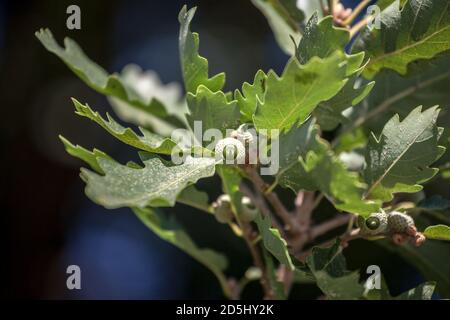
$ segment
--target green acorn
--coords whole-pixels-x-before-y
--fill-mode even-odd
[[[219,196],[217,200],[213,203],[214,215],[218,222],[223,223],[227,223],[231,222],[233,218],[233,214],[231,206],[231,200],[229,196],[230,195],[224,194],[220,196]]]
[[[373,213],[366,219],[362,218],[362,217],[358,219],[358,225],[362,230],[365,234],[374,235],[378,235],[386,233],[388,229],[388,214],[382,210],[379,212]]]
[[[241,200],[241,212],[240,217],[243,221],[247,222],[251,222],[252,221],[256,218],[258,211],[258,210],[251,200],[251,199],[245,196],[243,196]]]
[[[409,227],[414,227],[415,225],[414,221],[412,217],[406,214],[401,212],[394,211],[389,213],[388,218],[389,231],[392,233],[407,233],[408,226]]]

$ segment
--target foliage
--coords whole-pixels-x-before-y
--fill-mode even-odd
[[[435,289],[444,297],[450,297],[450,270],[438,262],[443,251],[448,251],[448,244],[439,241],[450,240],[448,221],[449,200],[435,195],[424,199],[417,197],[405,204],[401,200],[405,193],[419,194],[442,168],[442,178],[449,177],[449,166],[444,155],[448,137],[448,51],[450,47],[449,0],[381,1],[381,29],[365,27],[359,34],[348,25],[336,27],[332,15],[319,19],[317,12],[308,17],[290,0],[251,0],[266,17],[282,50],[290,56],[280,76],[273,71],[257,70],[252,83],[246,83],[232,92],[224,92],[225,72],[210,77],[207,59],[199,55],[199,35],[190,29],[196,8],[183,7],[179,14],[180,30],[179,45],[180,61],[186,94],[184,100],[175,95],[167,99],[168,88],[157,86],[165,94],[140,92],[128,68],[123,74],[109,74],[86,56],[74,40],[66,39],[62,48],[47,29],[35,34],[46,49],[58,56],[78,77],[94,90],[109,97],[119,117],[140,125],[139,132],[122,125],[108,114],[104,117],[87,105],[73,99],[76,114],[92,120],[118,140],[137,149],[141,162],[121,164],[100,150],[89,151],[60,137],[68,153],[86,162],[90,169],[81,168],[81,177],[86,184],[86,195],[93,201],[107,208],[129,207],[157,235],[187,253],[213,272],[219,281],[226,297],[239,298],[227,278],[227,258],[211,249],[199,248],[184,229],[165,208],[181,203],[213,215],[219,203],[210,201],[208,193],[194,188],[198,180],[219,175],[223,192],[229,196],[231,221],[227,222],[236,235],[245,241],[258,268],[265,297],[283,299],[287,297],[292,283],[277,276],[280,270],[292,275],[290,282],[313,281],[328,299],[430,299]],[[354,238],[378,241],[381,246],[398,254],[416,266],[429,282],[393,298],[384,281],[381,291],[365,288],[358,271],[349,271],[342,250]],[[354,224],[356,215],[363,224],[371,214],[382,211],[405,210],[416,220],[414,227],[404,234],[363,234]],[[199,141],[195,128],[197,120],[202,124],[202,134],[213,128],[223,135],[218,139],[242,141],[245,149],[244,163],[223,164],[213,138]],[[269,153],[278,160],[278,170],[267,177],[259,171],[269,164],[261,157],[261,151]],[[323,197],[339,212],[330,220],[317,210]],[[254,221],[249,220],[243,208],[243,197],[248,196],[258,212]],[[424,246],[415,249],[411,244],[398,248],[398,236],[408,240],[430,238]],[[335,239],[329,236],[326,245],[316,239],[345,224],[348,230]],[[250,162],[256,136],[266,138],[267,145],[258,145],[257,163]],[[194,142],[180,144],[169,132],[176,128],[183,129],[183,137]],[[283,199],[296,196],[294,213],[280,200],[283,193]],[[182,163],[173,161],[174,149],[184,154]],[[322,222],[313,224],[312,213]],[[379,239],[392,238],[394,244]]]

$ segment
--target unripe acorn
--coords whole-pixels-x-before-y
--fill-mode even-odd
[[[240,217],[243,221],[247,222],[251,222],[252,221],[256,218],[258,211],[257,209],[249,197],[243,196],[241,202],[241,210]]]
[[[217,200],[213,203],[214,215],[218,222],[223,223],[228,223],[232,221],[233,217],[233,215],[231,207],[231,200],[229,196],[230,195],[224,194],[220,196],[219,196]]]
[[[358,222],[359,226],[364,232],[365,233],[371,235],[377,235],[381,234],[386,233],[386,232],[388,228],[388,214],[381,210],[380,212],[372,213],[366,220],[362,219]]]
[[[216,156],[222,159],[237,163],[244,163],[246,156],[245,146],[238,140],[228,137],[230,138],[225,138],[218,141],[215,147]]]
[[[415,225],[413,218],[406,214],[401,212],[394,211],[389,213],[388,219],[389,231],[392,233],[407,233],[407,229],[410,227],[414,227]]]

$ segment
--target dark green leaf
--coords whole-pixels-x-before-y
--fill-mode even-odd
[[[190,24],[194,16],[196,9],[196,7],[187,10],[186,4],[180,12],[178,17],[180,24],[179,44],[180,58],[182,69],[182,73],[186,89],[187,92],[196,93],[199,86],[202,85],[214,92],[222,89],[225,83],[225,74],[221,73],[209,78],[208,63],[207,59],[199,55],[199,35],[190,31]]]
[[[366,158],[365,180],[369,187],[365,197],[387,201],[392,199],[394,192],[407,192],[411,193],[419,191],[423,188],[420,184],[432,178],[438,170],[428,167],[443,154],[445,148],[437,144],[442,130],[435,125],[439,111],[435,106],[423,112],[420,106],[411,112],[401,123],[397,114],[385,126],[380,137],[371,136],[368,146]]]
[[[190,113],[187,117],[189,125],[193,131],[194,129],[194,121],[201,121],[201,124],[203,131],[210,129],[219,129],[224,136],[227,129],[235,129],[239,126],[240,112],[236,100],[228,102],[224,93],[221,91],[212,92],[207,87],[200,85],[195,94],[189,92],[187,96],[187,101]],[[208,140],[203,143],[209,144]]]
[[[373,78],[375,74],[384,68],[392,69],[401,74],[406,74],[408,65],[410,62],[420,59],[430,59],[440,53],[450,49],[450,13],[448,0],[408,0],[401,11],[396,2],[387,7],[381,14],[381,29],[374,28],[372,31],[366,30],[361,37],[361,41],[357,47],[359,49],[365,49],[370,59],[368,67],[364,70],[364,75],[369,78]]]
[[[270,217],[264,217],[259,213],[255,221],[258,227],[259,232],[262,238],[264,246],[278,261],[288,267],[289,269],[294,270],[295,268],[293,264],[287,248],[287,243],[282,237],[278,229],[271,227],[271,222]]]

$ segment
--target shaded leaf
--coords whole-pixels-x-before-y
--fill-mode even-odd
[[[196,10],[196,6],[188,10],[186,4],[180,11],[178,19],[180,23],[179,44],[180,59],[182,68],[182,73],[186,90],[188,92],[195,93],[200,85],[202,85],[214,92],[222,89],[225,83],[225,73],[221,73],[209,78],[208,63],[207,59],[199,55],[199,35],[190,31],[190,24],[194,16]]]
[[[293,128],[288,132],[281,135],[279,143],[280,147],[280,169],[276,177],[281,186],[290,188],[296,192],[305,189],[311,191],[319,190],[325,194],[334,204],[337,209],[365,216],[367,216],[379,209],[381,203],[362,200],[364,190],[364,186],[360,181],[357,173],[349,172],[342,162],[337,158],[326,141],[320,138],[317,127],[314,127],[313,122],[308,122],[301,126]]]
[[[146,101],[154,98],[163,103],[166,107],[169,113],[178,118],[182,123],[186,123],[185,115],[187,111],[186,101],[182,95],[182,89],[179,83],[173,82],[166,84],[162,83],[157,73],[153,70],[149,70],[143,71],[139,66],[132,64],[128,64],[121,70],[120,77],[124,84],[130,87]],[[163,136],[170,136],[173,130],[177,127],[176,123],[169,122],[134,107],[127,102],[114,97],[107,98],[118,117],[122,120],[146,128],[151,128],[152,131]]]
[[[388,201],[392,199],[394,192],[407,192],[411,193],[419,191],[423,188],[419,183],[423,183],[433,177],[438,170],[428,167],[444,153],[445,149],[437,144],[442,131],[436,125],[436,121],[439,111],[438,107],[433,107],[423,112],[421,107],[417,107],[401,122],[397,114],[385,126],[380,137],[370,136],[366,157],[367,166],[364,172],[365,180],[369,187],[365,197]]]
[[[417,287],[405,292],[398,296],[393,299],[397,300],[431,300],[433,294],[435,289],[436,283],[434,282],[425,282]]]
[[[208,201],[208,195],[206,192],[197,190],[193,185],[190,185],[181,192],[178,196],[176,201],[204,211],[212,213],[213,212],[211,208]]]
[[[293,264],[287,248],[287,243],[282,237],[278,229],[271,227],[271,222],[270,217],[264,217],[260,214],[258,214],[255,220],[258,227],[259,232],[262,238],[264,246],[279,262],[287,266],[289,269],[294,270],[295,268]]]
[[[432,195],[431,197],[421,200],[417,205],[417,207],[422,209],[429,210],[445,210],[450,209],[450,200],[438,195]]]
[[[333,25],[333,18],[330,16],[325,17],[319,21],[317,12],[311,16],[311,17],[306,25],[304,34],[297,48],[296,57],[301,64],[305,64],[314,57],[325,58],[329,57],[337,51],[344,52],[344,48],[350,40],[350,34],[348,30],[344,28],[338,28]],[[364,57],[364,52],[360,52],[352,55],[345,55],[348,64],[347,71],[348,75],[352,74],[359,70]]]
[[[293,56],[295,52],[295,45],[291,37],[298,43],[302,35],[299,23],[303,21],[304,15],[302,11],[297,6],[297,0],[277,0],[273,1],[267,0],[252,0],[252,3],[263,13],[267,20],[281,49],[290,56]]]
[[[370,60],[368,65],[364,72],[365,77],[371,78],[383,68],[389,68],[401,74],[406,74],[408,64],[419,59],[429,59],[442,52],[450,49],[450,13],[448,0],[408,0],[400,11],[398,2],[394,2],[381,13],[381,29],[374,28],[371,32],[368,28],[362,33],[361,40],[357,47],[359,51],[362,47],[366,51]]]
[[[318,106],[314,111],[314,115],[317,119],[318,123],[323,130],[333,130],[341,123],[347,123],[348,121],[346,117],[342,114],[344,110],[348,109],[348,108],[359,104],[363,99],[369,95],[375,84],[373,81],[362,85],[356,85],[357,79],[357,75],[354,75],[345,85],[338,94],[337,94],[329,100],[321,103]]]
[[[353,76],[337,94],[328,101],[321,102],[314,112],[319,124],[323,130],[333,130],[340,122],[345,121],[345,117],[341,113],[346,109],[359,103],[365,97],[369,94],[375,82],[355,86],[359,75],[364,66],[361,65],[365,52],[361,52],[353,55],[346,55],[348,65],[347,70],[347,74],[353,74]],[[350,34],[348,30],[343,28],[338,28],[333,25],[333,18],[330,16],[326,17],[319,21],[316,12],[310,19],[306,25],[304,35],[299,44],[296,55],[300,63],[305,64],[314,56],[325,58],[330,56],[336,51],[343,51],[350,39]]]
[[[338,240],[330,247],[328,248],[313,247],[311,254],[307,259],[307,264],[316,279],[317,285],[326,295],[328,299],[336,299],[340,300],[345,299],[357,299],[363,296],[364,288],[359,282],[359,276],[358,272],[349,272],[346,268],[345,258],[340,251],[340,244]]]
[[[220,91],[214,92],[210,91],[207,87],[200,85],[195,94],[188,93],[187,97],[187,101],[190,113],[187,117],[189,125],[193,131],[194,129],[194,121],[201,121],[202,130],[204,131],[208,129],[219,129],[225,137],[226,129],[236,129],[239,124],[240,114],[239,109],[235,100],[228,102],[224,93]],[[208,140],[203,142],[208,144]]]

